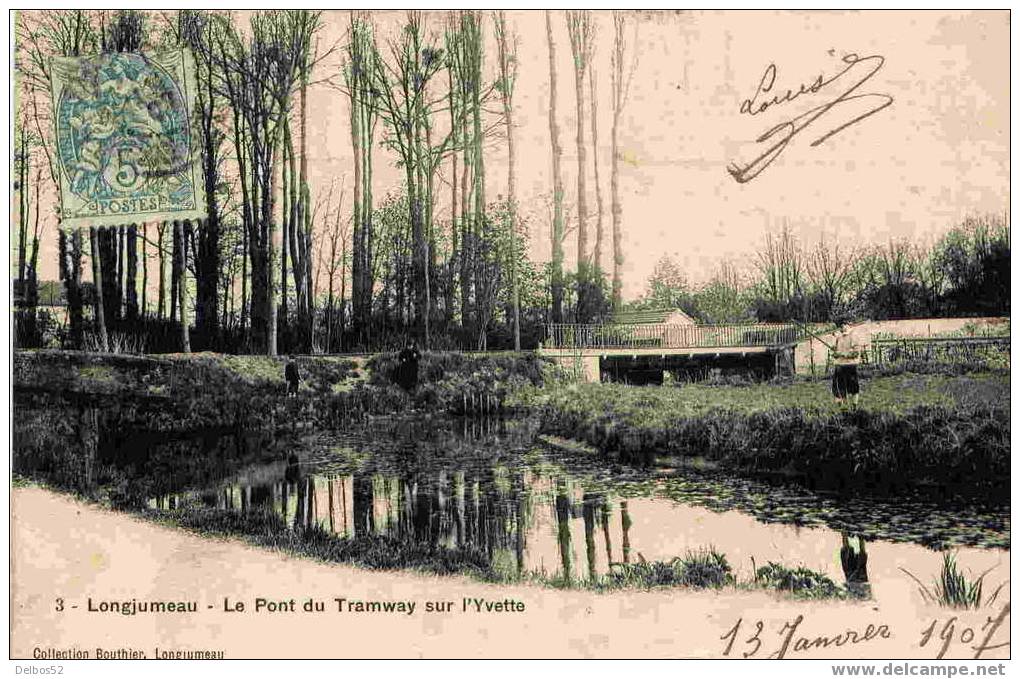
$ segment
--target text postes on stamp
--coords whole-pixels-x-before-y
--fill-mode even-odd
[[[186,49],[156,53],[116,53],[77,58],[54,58],[52,62],[53,110],[60,181],[62,226],[75,227],[119,225],[130,222],[205,218],[205,206],[200,157],[191,128],[195,88],[193,58]]]

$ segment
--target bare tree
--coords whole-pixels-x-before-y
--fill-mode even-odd
[[[350,119],[354,160],[353,232],[352,255],[352,302],[354,326],[362,344],[369,339],[374,281],[372,268],[373,226],[372,164],[375,130],[378,119],[375,99],[374,80],[379,58],[372,27],[367,17],[357,13],[351,13],[346,58],[343,69],[350,106]]]
[[[143,318],[148,315],[148,306],[147,308],[148,295],[147,291],[148,287],[148,257],[147,238],[148,234],[147,223],[143,222],[141,226],[142,230],[141,237],[142,284],[141,289],[141,306],[140,311]]]
[[[460,143],[461,131],[464,123],[460,113],[461,107],[456,82],[456,65],[454,60],[448,57],[447,66],[449,112],[453,151],[450,155],[451,165],[450,185],[451,191],[450,220],[450,237],[451,245],[447,268],[446,311],[448,326],[453,320],[456,292],[456,279],[459,271],[462,291],[461,301],[462,323],[465,319],[469,301],[463,279],[467,270],[460,234],[463,226],[458,218],[459,203],[458,192],[460,178],[457,149]],[[448,56],[456,49],[457,33],[457,22],[452,13],[447,22],[446,41]]]
[[[841,248],[838,243],[828,243],[822,238],[808,255],[806,268],[818,300],[822,306],[821,312],[827,320],[834,321],[842,320],[842,310],[849,288],[851,274],[856,264],[857,254],[853,249]]]
[[[103,279],[99,253],[99,241],[96,227],[90,227],[90,238],[93,279],[95,289],[94,294],[96,300],[95,307],[95,320],[100,350],[104,352],[109,351],[109,342],[102,298]]]
[[[311,243],[312,209],[307,167],[307,93],[310,82],[310,73],[315,60],[311,55],[312,43],[306,40],[296,47],[299,76],[299,113],[300,153],[296,154],[289,117],[284,121],[284,151],[287,162],[283,163],[284,176],[289,180],[284,186],[284,207],[281,267],[282,277],[281,287],[284,309],[286,309],[286,268],[288,250],[294,284],[295,300],[300,340],[305,348],[310,351],[312,346],[314,307],[311,285]],[[306,33],[310,36],[318,30],[318,16],[304,11],[303,16],[317,23]],[[299,164],[295,167],[297,155],[301,157]]]
[[[334,345],[334,331],[338,330],[339,344],[342,351],[343,333],[345,324],[344,311],[346,300],[346,285],[349,255],[348,247],[351,235],[349,223],[342,218],[344,190],[342,185],[340,195],[335,212],[335,218],[327,236],[329,244],[329,255],[325,264],[327,281],[327,298],[325,324],[326,330],[325,352],[332,353]],[[338,329],[336,320],[335,289],[339,278],[340,290],[340,316]],[[332,187],[327,204],[327,217],[328,215],[328,205],[332,197]],[[320,259],[323,252],[320,248]]]
[[[612,54],[611,77],[613,116],[611,135],[612,160],[611,167],[611,186],[613,249],[613,268],[612,297],[614,309],[619,309],[622,304],[622,275],[625,258],[623,250],[622,221],[622,209],[619,186],[619,162],[620,158],[619,137],[619,128],[622,114],[628,98],[630,86],[637,63],[636,55],[637,27],[635,23],[634,49],[635,55],[626,73],[624,63],[627,59],[628,46],[625,35],[626,21],[624,12],[613,11],[614,29],[614,42]]]
[[[71,10],[58,12],[22,13],[17,15],[16,66],[25,93],[24,104],[31,112],[31,119],[49,171],[49,176],[55,192],[59,194],[59,172],[55,155],[52,149],[53,118],[49,106],[51,87],[50,57],[54,55],[73,57],[95,52],[98,42],[98,37],[89,12],[85,10]],[[60,269],[67,293],[71,344],[76,347],[82,347],[84,324],[81,285],[83,238],[80,230],[68,231],[61,229],[58,235],[61,260]]]
[[[585,109],[585,90],[584,85],[593,49],[595,26],[590,13],[584,10],[568,10],[567,15],[567,24],[574,66],[576,110],[577,114],[576,137],[577,161],[578,165],[577,188],[578,248],[577,256],[578,302],[577,316],[580,323],[586,320],[589,314],[589,304],[593,286],[589,245],[586,178]]]
[[[884,292],[883,314],[890,318],[906,318],[909,314],[907,291],[915,272],[913,266],[910,243],[904,239],[891,239],[886,245],[876,250],[878,268],[880,275],[881,286]]]
[[[28,182],[30,158],[28,124],[27,117],[23,114],[15,125],[15,144],[14,165],[16,178],[15,187],[18,193],[19,202],[18,213],[18,255],[17,259],[18,275],[18,295],[25,296],[25,280],[27,235],[29,216],[28,193]]]
[[[241,180],[252,286],[251,315],[254,345],[269,355],[275,355],[277,350],[276,322],[277,310],[273,272],[276,227],[275,202],[277,167],[285,121],[291,109],[294,89],[303,72],[302,60],[319,25],[319,13],[299,12],[257,12],[251,18],[249,35],[243,35],[229,22],[224,21],[222,30],[215,33],[215,42],[210,56],[216,59],[220,88],[230,102],[234,115],[234,143]]]
[[[412,245],[412,276],[414,292],[414,323],[425,347],[429,345],[430,323],[433,309],[432,278],[435,233],[433,229],[434,179],[437,169],[445,156],[453,150],[454,130],[435,140],[434,125],[437,114],[448,97],[432,96],[432,84],[445,63],[436,35],[427,29],[423,13],[409,12],[399,39],[389,41],[389,59],[382,59],[373,72],[378,99],[376,108],[387,127],[386,144],[396,151],[405,174]],[[479,215],[484,215],[484,178],[482,143],[486,133],[481,124],[482,105],[491,89],[485,91],[481,82],[482,39],[480,17],[475,12],[462,12],[460,16],[458,50],[448,56],[458,61],[457,70],[471,96],[464,100],[470,105],[472,116],[472,150],[474,213],[475,229],[480,225]]]
[[[756,265],[761,277],[759,283],[764,297],[772,302],[787,303],[803,290],[804,261],[799,245],[785,224],[779,234],[766,233],[764,247],[758,252]]]
[[[561,166],[563,152],[557,115],[557,74],[555,44],[553,35],[551,10],[545,10],[546,27],[549,56],[550,82],[549,122],[553,171],[553,214],[551,234],[551,275],[552,323],[563,323],[563,296],[564,292],[563,271],[564,254],[563,250],[564,230],[564,195]]]
[[[494,13],[494,21],[498,47],[499,76],[497,86],[502,101],[508,148],[508,198],[511,245],[514,250],[518,250],[516,180],[516,162],[514,140],[513,109],[513,97],[518,68],[517,53],[517,33],[508,33],[505,11],[500,10]],[[514,350],[520,352],[520,287],[516,255],[510,258],[512,268],[510,272],[513,300]]]
[[[124,274],[126,295],[125,300],[125,306],[126,318],[133,321],[138,319],[139,314],[138,291],[138,259],[137,255],[138,251],[137,224],[129,224],[125,229],[126,264]]]
[[[593,269],[592,273],[598,280],[602,280],[602,264],[604,240],[604,229],[603,225],[604,203],[601,188],[599,149],[597,104],[598,100],[597,91],[597,75],[594,65],[589,65],[589,84],[590,88],[592,145],[596,199],[596,218],[595,243],[592,260]]]
[[[27,269],[27,281],[25,293],[27,305],[34,310],[38,304],[38,295],[39,291],[38,280],[38,269],[39,247],[43,229],[40,225],[40,191],[42,183],[42,168],[36,170],[35,177],[33,182],[35,211],[30,253]]]
[[[923,292],[926,312],[929,316],[939,316],[942,311],[943,299],[947,286],[949,269],[944,250],[936,245],[916,245],[912,251],[912,268]]]
[[[165,234],[167,225],[167,221],[161,221],[157,223],[157,251],[159,259],[158,274],[157,309],[157,318],[161,319],[165,318],[166,312],[166,259]]]
[[[206,344],[213,345],[218,342],[220,335],[218,286],[220,281],[222,224],[221,186],[224,180],[224,142],[226,138],[223,121],[226,98],[218,85],[221,77],[216,71],[218,64],[215,53],[215,45],[222,39],[218,34],[225,30],[225,21],[206,12],[195,10],[181,10],[169,25],[177,44],[188,47],[196,56],[196,124],[199,138],[205,199],[206,218],[195,225],[196,238],[193,250],[196,276],[195,320],[196,330]]]
[[[190,345],[189,324],[187,312],[187,240],[184,234],[185,226],[182,222],[175,220],[173,226],[175,242],[179,251],[180,265],[179,281],[177,285],[181,339],[181,349],[184,354],[190,353],[191,349]]]

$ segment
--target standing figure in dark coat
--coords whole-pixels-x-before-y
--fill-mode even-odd
[[[398,365],[396,369],[395,381],[406,391],[410,392],[416,389],[418,381],[419,362],[421,355],[417,348],[415,343],[412,341],[398,354]]]
[[[285,367],[285,378],[287,382],[287,396],[297,395],[300,381],[300,376],[297,364],[291,355]]]
[[[843,404],[849,398],[854,406],[858,406],[860,387],[858,372],[858,365],[861,359],[861,353],[854,343],[852,338],[845,330],[841,330],[834,347],[830,354],[833,364],[833,370],[831,388],[837,403]]]

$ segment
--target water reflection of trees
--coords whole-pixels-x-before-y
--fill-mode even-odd
[[[279,466],[277,479],[256,483],[236,483],[205,491],[159,495],[150,503],[157,509],[174,509],[183,501],[239,513],[272,512],[295,530],[315,527],[344,538],[384,536],[408,543],[419,542],[453,550],[467,549],[484,556],[495,572],[518,577],[537,567],[550,568],[567,580],[595,576],[614,560],[612,531],[617,530],[610,497],[604,492],[586,493],[577,482],[566,477],[495,466],[455,471],[414,471],[402,475],[375,473],[294,475],[292,469]],[[555,566],[530,554],[534,542],[553,538],[558,557]],[[583,524],[586,569],[577,570],[573,539],[580,534],[570,525],[579,521]],[[629,560],[629,517],[626,500],[621,503],[624,561]],[[544,514],[535,510],[541,506],[548,508]]]
[[[841,539],[840,560],[847,588],[853,595],[864,598],[869,597],[871,593],[868,571],[868,556],[865,539],[861,535],[852,536],[845,532],[841,532]]]

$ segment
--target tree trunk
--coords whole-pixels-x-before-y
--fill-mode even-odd
[[[249,231],[250,225],[246,222],[243,226],[241,263],[242,267],[241,276],[241,295],[240,326],[243,334],[247,331],[248,317],[248,293]]]
[[[267,330],[266,353],[270,356],[276,356],[278,352],[278,302],[272,272],[275,261],[276,235],[275,211],[274,206],[277,187],[277,172],[273,171],[273,162],[269,163],[269,188],[265,199],[267,206],[265,216],[267,225],[265,246],[266,260],[266,296]],[[279,151],[279,138],[277,136],[275,152]]]
[[[171,248],[170,313],[170,319],[171,323],[176,323],[178,318],[178,313],[180,306],[178,302],[179,296],[179,288],[181,277],[181,253],[179,245],[180,241],[177,237],[177,225],[171,222],[170,227]]]
[[[29,256],[29,262],[27,266],[26,281],[26,302],[29,308],[34,312],[38,304],[38,269],[39,241],[39,237],[33,237],[31,247],[31,252]]]
[[[313,350],[314,338],[314,293],[312,288],[311,245],[312,225],[311,218],[310,191],[308,183],[307,152],[307,107],[308,65],[306,61],[301,68],[300,109],[300,131],[301,139],[300,152],[301,158],[299,172],[299,209],[297,223],[295,229],[299,230],[298,251],[301,266],[295,272],[303,280],[299,291],[299,320],[304,337],[304,345],[309,352]],[[296,274],[295,281],[299,278]]]
[[[601,280],[602,272],[602,263],[604,240],[604,229],[603,222],[604,204],[601,188],[597,115],[597,92],[596,73],[594,67],[589,67],[589,77],[591,110],[590,112],[591,122],[594,176],[596,199],[596,219],[595,242],[592,260],[592,274],[597,280]]]
[[[350,104],[350,120],[352,144],[354,155],[354,187],[352,237],[352,300],[355,332],[359,335],[359,342],[363,343],[366,320],[363,315],[363,263],[364,251],[362,214],[363,150],[361,144],[361,107],[359,91],[351,85]]]
[[[28,175],[27,136],[23,124],[19,128],[20,138],[20,154],[17,158],[18,178],[19,209],[18,246],[18,294],[24,297],[25,293],[24,287],[26,263],[26,244],[28,224],[27,206],[28,202],[26,191],[26,186]],[[37,204],[36,210],[40,209]]]
[[[76,349],[82,349],[82,306],[80,290],[80,230],[75,229],[70,232],[59,228],[58,235],[58,241],[60,261],[59,274],[64,284],[68,305],[70,338],[72,347]]]
[[[107,322],[115,321],[116,317],[116,310],[118,302],[117,285],[117,226],[107,228],[97,228],[98,256],[99,265],[102,271],[102,278],[101,293],[103,297],[103,304]]]
[[[373,288],[372,256],[373,233],[372,160],[374,129],[377,114],[373,102],[375,48],[370,28],[357,17],[352,15],[350,30],[351,40],[348,50],[349,61],[347,79],[349,94],[352,149],[354,153],[354,192],[351,272],[353,329],[361,345],[365,347],[370,340]],[[302,182],[306,181],[305,153],[302,145]],[[302,144],[304,145],[306,121],[302,117]],[[302,111],[306,101],[302,92]],[[302,90],[307,86],[303,79]]]
[[[471,301],[474,242],[471,226],[473,222],[470,209],[470,198],[469,179],[471,170],[470,153],[466,143],[467,135],[466,116],[462,115],[462,138],[464,142],[463,159],[461,177],[461,256],[460,267],[461,311],[462,325],[465,332],[465,337],[469,336],[472,324],[472,314]],[[466,108],[467,104],[463,102],[462,107]]]
[[[450,180],[451,190],[450,226],[451,248],[447,269],[446,309],[447,313],[447,324],[452,323],[455,303],[455,283],[456,279],[455,264],[459,260],[460,256],[458,245],[458,155],[455,150],[451,155],[451,176]],[[459,143],[457,111],[457,101],[454,85],[453,68],[448,71],[449,77],[449,104],[452,148],[456,149]]]
[[[179,314],[182,352],[186,354],[191,352],[189,332],[189,323],[187,313],[187,240],[185,236],[185,224],[175,220],[173,224],[175,241],[178,249],[180,262],[179,277],[177,288],[179,304]]]
[[[143,222],[142,225],[141,250],[142,270],[141,314],[143,318],[147,315],[147,309],[148,269],[147,232],[147,223]]]
[[[553,168],[553,192],[554,210],[551,237],[551,275],[552,323],[563,323],[563,266],[564,254],[563,250],[564,228],[563,201],[564,195],[561,166],[563,152],[560,137],[560,133],[556,113],[556,64],[555,45],[553,37],[551,11],[546,9],[546,27],[549,50],[550,86],[549,121]]]
[[[288,284],[287,276],[288,243],[293,227],[296,207],[294,203],[292,192],[293,188],[293,149],[290,138],[289,121],[284,126],[284,134],[283,155],[281,159],[282,206],[281,213],[281,274],[280,278],[281,310],[281,323],[286,328],[289,321],[289,305],[287,297]],[[295,280],[297,275],[295,270]]]
[[[115,320],[119,320],[124,317],[125,288],[126,278],[125,274],[126,266],[126,242],[125,234],[126,230],[124,225],[120,225],[116,227],[114,232],[115,236],[114,244],[116,248],[115,270],[116,296],[115,309],[109,315]]]
[[[474,206],[473,225],[473,240],[476,244],[480,241],[481,233],[485,223],[486,207],[484,159],[484,138],[482,122],[482,103],[481,99],[482,75],[482,56],[484,48],[482,43],[481,18],[476,15],[474,20],[475,24],[475,32],[470,46],[472,71],[470,80],[472,102],[472,145],[473,151],[472,170]],[[482,322],[481,302],[478,298],[476,283],[476,316],[479,321],[479,349],[486,349],[487,322]],[[476,264],[482,259],[473,251]],[[484,321],[488,321],[489,314],[487,309]],[[480,278],[476,271],[476,279]]]
[[[222,135],[215,123],[218,109],[214,87],[214,64],[212,58],[203,59],[205,68],[202,73],[204,90],[200,90],[200,117],[203,147],[202,159],[206,214],[205,220],[192,222],[192,228],[197,228],[196,248],[193,254],[196,280],[195,319],[196,330],[203,346],[207,348],[216,347],[220,342],[220,324],[218,287],[220,283],[220,232],[221,226],[217,191],[222,178],[220,172],[220,140]]]
[[[577,161],[577,198],[578,240],[577,267],[579,279],[585,280],[589,263],[586,190],[586,150],[584,128],[584,84],[585,73],[583,67],[575,67],[576,110],[577,120],[576,139]]]
[[[126,300],[127,318],[132,321],[137,321],[139,314],[137,286],[137,245],[137,224],[131,224],[126,229],[127,264],[126,269],[126,279],[127,293]]]
[[[96,331],[98,335],[99,348],[103,352],[109,352],[109,342],[104,311],[103,276],[99,240],[96,227],[90,227],[90,241],[92,257],[93,281],[96,292],[94,296],[95,302],[95,317]]]
[[[362,294],[363,315],[366,341],[371,341],[372,333],[372,317],[374,286],[373,263],[374,238],[373,191],[373,150],[375,114],[369,103],[363,104],[365,110],[366,124],[363,131],[362,144],[364,157],[362,183],[362,239],[363,243]]]
[[[570,34],[571,48],[574,64],[576,110],[577,119],[576,130],[577,166],[577,216],[578,220],[577,241],[577,323],[588,322],[590,314],[590,301],[592,284],[590,255],[588,242],[589,238],[587,219],[585,124],[584,87],[587,68],[587,61],[590,48],[590,35],[587,29],[589,18],[584,10],[573,10],[568,15],[568,27]]]
[[[34,185],[35,201],[35,207],[32,247],[28,265],[26,301],[33,312],[33,319],[36,318],[35,309],[38,305],[38,267],[40,228],[40,206],[41,170],[36,173]]]
[[[625,103],[630,75],[627,76],[628,80],[624,82],[624,60],[626,49],[623,14],[614,13],[614,42],[612,67],[613,115],[611,134],[611,205],[612,219],[613,265],[612,296],[614,309],[619,310],[622,305],[622,278],[624,261],[622,230],[622,208],[619,189],[619,164],[620,154],[618,133],[620,121]]]
[[[510,219],[511,257],[511,281],[513,297],[513,317],[514,351],[521,351],[520,334],[520,292],[518,268],[519,261],[517,219],[515,142],[513,118],[513,94],[515,82],[517,58],[516,42],[508,42],[505,12],[499,11],[496,16],[499,45],[501,84],[500,89],[503,105],[506,128],[508,153],[508,197]]]

